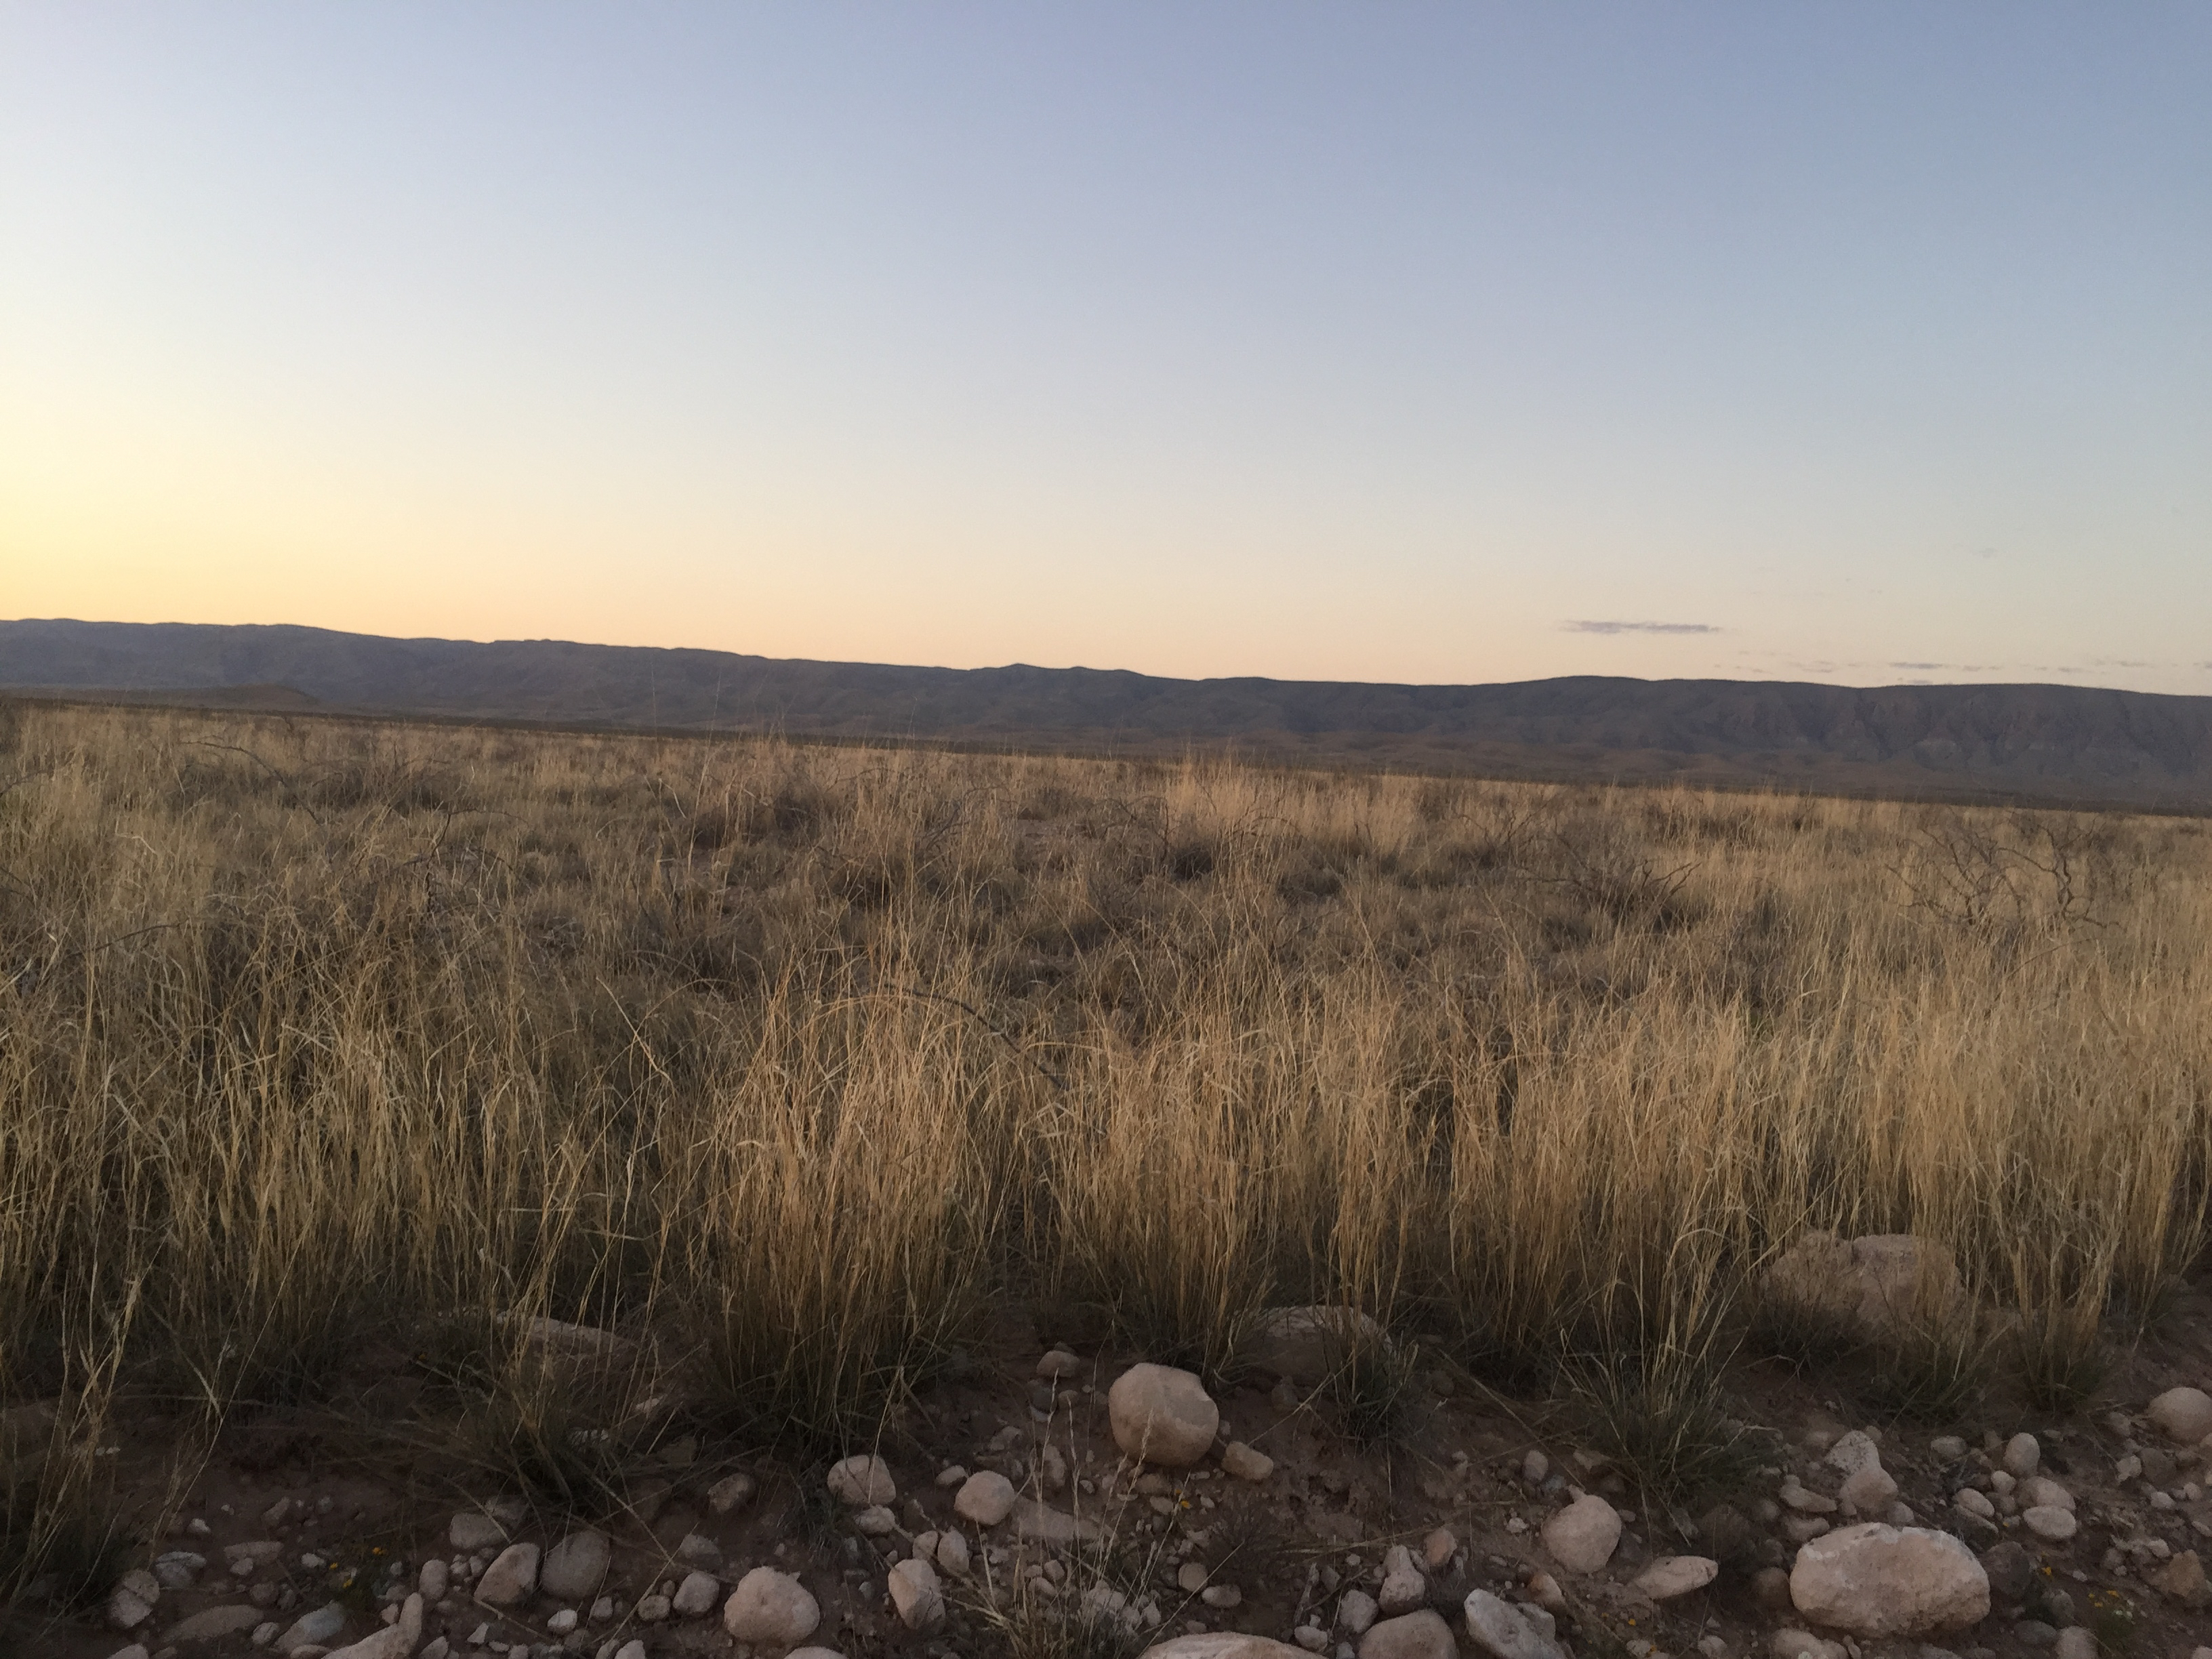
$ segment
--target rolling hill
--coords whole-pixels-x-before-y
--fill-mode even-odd
[[[0,687],[70,697],[699,732],[739,731],[1048,749],[1164,753],[1228,746],[1258,757],[1554,778],[1651,779],[1962,799],[2011,799],[2196,810],[2212,808],[2212,699],[2045,684],[1847,687],[1811,684],[1583,677],[1459,686],[1152,677],[1127,672],[1012,666],[964,670],[771,659],[721,652],[528,641],[485,642],[389,638],[293,626],[160,624],[29,620],[0,623]]]

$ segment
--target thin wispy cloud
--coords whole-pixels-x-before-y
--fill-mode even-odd
[[[1635,634],[1672,635],[1715,635],[1724,630],[1715,625],[1696,623],[1610,620],[1571,620],[1561,624],[1565,631],[1608,635]]]

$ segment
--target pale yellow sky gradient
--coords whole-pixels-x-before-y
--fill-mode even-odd
[[[465,638],[539,636],[962,666],[1020,660],[1191,674],[1470,682],[1583,672],[1844,679],[2046,679],[2212,694],[2212,216],[2206,15],[2178,6],[2094,17],[1879,7],[1826,15],[1213,8],[858,14],[670,7],[644,15],[552,5],[523,20],[494,8],[11,9],[0,27],[0,616],[307,624]]]

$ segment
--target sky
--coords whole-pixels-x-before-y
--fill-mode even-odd
[[[0,616],[300,623],[408,636],[566,638],[856,660],[1455,683],[1587,673],[1894,682],[2035,680],[2212,695],[2212,10],[2201,4],[1771,4],[847,3],[0,3]]]

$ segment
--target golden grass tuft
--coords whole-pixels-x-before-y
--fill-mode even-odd
[[[8,723],[0,799],[0,1394],[72,1399],[76,1422],[125,1384],[193,1402],[206,1418],[331,1389],[367,1345],[542,1315],[618,1331],[691,1387],[705,1419],[808,1448],[857,1443],[1006,1296],[1088,1303],[1151,1354],[1231,1374],[1249,1321],[1273,1302],[1349,1302],[1505,1376],[1613,1347],[1679,1395],[1749,1310],[1759,1267],[1809,1226],[1941,1239],[2055,1402],[2094,1388],[2100,1343],[2136,1329],[2203,1246],[2212,1059],[2212,839],[2201,822],[1182,765],[504,732],[40,705]]]

